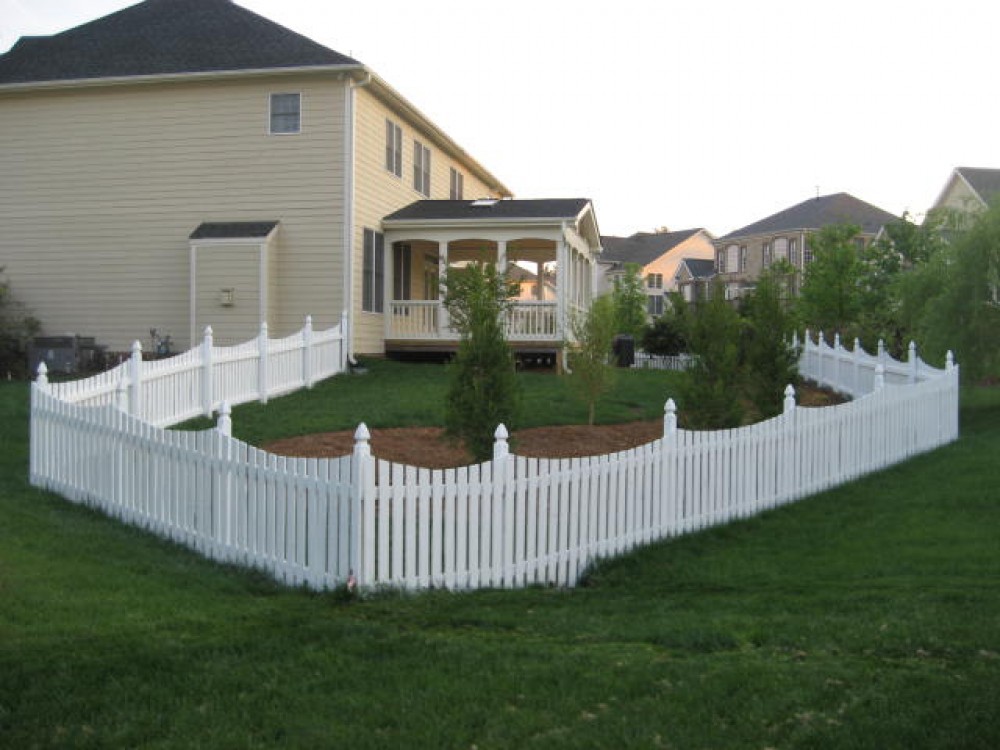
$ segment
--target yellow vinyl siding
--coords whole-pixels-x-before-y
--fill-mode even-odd
[[[710,239],[702,232],[698,232],[674,247],[669,251],[643,268],[643,284],[648,294],[660,294],[677,290],[674,279],[679,263],[683,258],[706,259],[715,259],[715,250]],[[649,289],[645,278],[650,274],[663,274],[663,289]]]
[[[465,198],[496,195],[456,159],[445,153],[426,132],[419,130],[408,120],[390,109],[366,88],[360,88],[356,91],[355,110],[355,129],[354,260],[353,289],[354,311],[354,345],[356,353],[384,353],[384,316],[380,314],[362,311],[363,229],[368,228],[380,231],[383,217],[413,202],[427,198],[413,187],[414,138],[429,148],[431,153],[431,200],[449,199],[449,168],[454,167],[464,174]],[[402,176],[398,177],[385,169],[386,129],[385,122],[388,117],[402,128]],[[422,269],[422,255],[413,250],[413,285],[418,284],[418,268]],[[392,250],[388,245],[385,249],[387,262],[391,264]],[[420,279],[420,286],[411,286],[415,295],[423,287]]]
[[[244,245],[208,246],[198,248],[196,256],[196,335],[200,336],[208,324],[213,328],[214,340],[217,345],[231,345],[241,343],[257,335],[260,329],[261,290],[260,285],[260,246],[256,244]],[[233,289],[232,305],[222,305],[220,291],[224,289]]]
[[[180,348],[189,344],[189,235],[201,222],[280,220],[280,240],[272,245],[271,335],[297,331],[308,312],[320,328],[339,321],[342,305],[344,145],[343,82],[330,75],[91,87],[0,94],[0,265],[6,266],[16,294],[40,317],[46,332],[91,335],[114,350],[126,350],[133,339],[147,340],[149,327],[172,335]],[[302,92],[302,133],[295,135],[269,135],[269,93]]]

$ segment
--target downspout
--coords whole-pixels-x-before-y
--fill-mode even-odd
[[[354,181],[355,159],[355,90],[368,85],[372,80],[372,74],[366,71],[366,77],[357,83],[349,73],[346,78],[344,117],[344,150],[345,158],[344,181],[344,230],[343,239],[345,259],[343,297],[347,330],[343,331],[348,363],[352,366],[358,365],[353,353],[354,313],[353,285],[354,273]]]

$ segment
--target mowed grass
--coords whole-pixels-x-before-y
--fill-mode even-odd
[[[598,565],[581,588],[410,595],[390,592],[360,601],[281,588],[256,574],[211,564],[182,549],[27,486],[27,388],[3,383],[0,394],[0,747],[303,748],[993,748],[1000,747],[1000,508],[1000,389],[965,390],[960,442],[878,475],[741,523],[662,543]],[[408,383],[396,384],[392,366],[377,367],[342,390],[336,381],[268,406],[237,409],[236,431],[277,437],[296,422],[283,414],[288,403],[318,429],[341,429],[363,419],[372,424],[409,424],[436,419],[425,403],[392,421],[394,396],[375,387],[401,390],[439,387],[440,370],[400,367]],[[666,377],[649,383],[650,418],[661,410]],[[553,392],[560,393],[558,378],[531,374]],[[310,416],[312,400],[322,403],[326,416]],[[620,413],[642,408],[627,396]]]

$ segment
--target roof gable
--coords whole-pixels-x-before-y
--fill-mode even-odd
[[[746,236],[796,230],[817,230],[829,224],[846,223],[860,225],[862,233],[875,234],[888,222],[897,221],[899,217],[843,192],[830,195],[812,198],[751,224],[736,230],[720,238],[723,241]]]
[[[669,252],[683,242],[703,230],[699,228],[671,232],[655,233],[640,232],[628,237],[605,236],[600,239],[604,250],[601,260],[617,263],[634,263],[644,267]]]
[[[989,204],[994,197],[1000,193],[1000,169],[958,167],[957,171],[985,204]]]
[[[680,265],[686,268],[691,279],[706,279],[715,275],[715,260],[691,258],[683,258]],[[678,272],[681,270],[679,266]]]
[[[136,5],[49,37],[24,37],[0,58],[0,85],[6,84],[281,68],[360,64],[356,61],[226,0],[146,0]]]

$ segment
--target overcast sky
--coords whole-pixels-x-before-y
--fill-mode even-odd
[[[1000,6],[991,0],[812,2],[808,0],[508,0],[503,3],[462,0],[367,0],[349,3],[332,0],[239,0],[239,4],[366,64],[413,103],[522,198],[593,198],[602,234],[625,235],[664,226],[674,229],[704,227],[719,236],[820,193],[847,192],[892,212],[921,214],[936,198],[954,166],[1000,167],[996,88],[1000,80],[995,49]],[[21,36],[56,33],[135,3],[128,0],[0,0],[0,52]]]

